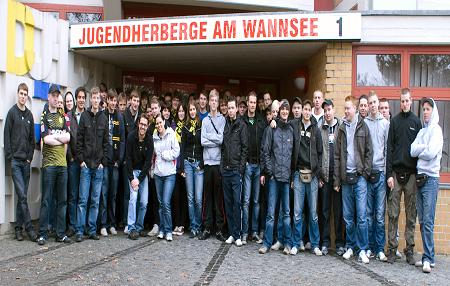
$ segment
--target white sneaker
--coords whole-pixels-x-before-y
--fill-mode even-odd
[[[179,228],[177,225],[172,232],[172,234],[174,234],[178,235],[179,229]]]
[[[125,226],[124,231],[123,230],[124,234],[129,234],[128,227],[129,226]]]
[[[109,236],[108,235],[106,228],[101,228],[100,232],[101,236],[105,237]]]
[[[401,252],[397,250],[396,252],[396,256],[401,259],[402,257],[402,256]]]
[[[289,255],[291,250],[292,249],[288,246],[286,246],[283,251],[283,252],[285,255]]]
[[[365,251],[363,250],[361,250],[359,254],[359,258],[358,261],[360,261],[364,263],[364,264],[368,264],[369,263],[369,259]]]
[[[387,258],[383,252],[382,251],[378,253],[377,258],[379,260],[385,262],[387,261]]]
[[[322,254],[321,250],[317,247],[315,247],[313,251],[316,256],[322,256]]]
[[[184,233],[184,226],[180,226],[178,227],[178,231],[177,235],[182,236]]]
[[[148,236],[152,237],[157,235],[159,232],[159,228],[157,224],[154,224],[153,228],[152,229],[148,234]]]
[[[423,263],[423,268],[422,268],[424,273],[430,273],[431,271],[431,267],[430,262],[426,261],[424,262]]]
[[[373,252],[372,254],[371,250],[367,250],[366,253],[366,254],[369,259],[373,257]]]
[[[300,250],[301,251],[305,251],[305,246],[303,242],[304,241],[300,241],[299,251]]]
[[[235,238],[234,240],[233,236],[229,236],[229,237],[225,242],[225,243],[230,244],[234,243],[235,242]]]
[[[109,229],[111,234],[113,235],[117,235],[117,231],[116,231],[115,227],[112,227]]]
[[[238,247],[241,247],[243,244],[241,240],[242,239],[238,239],[235,241],[235,245]]]
[[[169,241],[169,242],[173,240],[172,234],[170,233],[169,232],[166,236],[166,240]]]
[[[295,255],[299,252],[298,251],[297,247],[292,247],[290,253],[291,255]]]
[[[349,260],[353,255],[353,250],[351,248],[347,249],[347,251],[343,254],[343,258],[347,260]]]
[[[417,262],[416,260],[415,266],[418,267],[423,267],[423,264],[422,260],[418,260]],[[430,263],[431,268],[434,268],[435,267],[435,263]]]
[[[277,240],[277,242],[275,244],[271,246],[271,250],[280,250],[283,246],[283,244]]]
[[[159,232],[159,234],[157,236],[158,239],[163,239],[164,237],[164,236],[163,232]]]

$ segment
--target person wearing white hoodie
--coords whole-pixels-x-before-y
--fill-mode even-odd
[[[443,145],[443,132],[439,124],[439,116],[437,106],[435,102],[432,98],[426,98],[421,101],[422,111],[422,121],[423,127],[419,132],[411,147],[411,157],[418,157],[417,166],[417,175],[416,180],[418,188],[416,203],[424,252],[421,260],[416,262],[416,266],[423,268],[423,272],[427,273],[431,272],[431,267],[434,267],[435,263],[434,238],[433,238],[435,214],[437,200],[439,187],[439,176]]]
[[[385,220],[386,198],[386,177],[385,173],[386,163],[386,154],[389,129],[389,122],[379,111],[379,101],[375,92],[372,90],[367,98],[369,110],[367,115],[364,120],[369,129],[373,150],[372,170],[367,183],[367,220],[369,240],[369,249],[367,252],[368,257],[376,256],[381,261],[388,261],[384,253],[385,239]]]
[[[171,199],[175,183],[176,165],[176,159],[178,158],[180,151],[179,143],[176,139],[175,133],[172,128],[166,126],[163,118],[160,114],[155,117],[156,131],[153,135],[154,149],[153,162],[154,166],[153,170],[159,206],[160,225],[158,237],[160,239],[164,238],[164,234],[167,241],[172,241],[172,226],[171,203]]]

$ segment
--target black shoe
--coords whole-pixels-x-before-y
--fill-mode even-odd
[[[27,231],[28,236],[32,242],[36,242],[38,237],[36,233],[33,229],[31,229]]]
[[[211,235],[211,234],[210,230],[206,229],[198,235],[198,239],[200,240],[204,240],[208,239]]]
[[[78,242],[82,242],[83,240],[83,235],[81,234],[76,234],[76,236],[75,241]]]
[[[46,239],[45,238],[41,236],[37,241],[38,245],[42,246],[43,245],[46,243]]]
[[[130,238],[132,240],[138,240],[139,236],[139,233],[136,231],[131,231],[128,236],[128,238]]]
[[[15,232],[15,239],[19,241],[23,241],[24,239],[22,231],[22,229],[16,229]]]
[[[222,232],[221,231],[217,231],[219,232],[216,232],[216,238],[220,241],[225,242],[226,240],[226,238],[224,237]]]
[[[60,238],[56,238],[55,240],[56,242],[67,243],[72,243],[72,241],[68,236],[64,236]]]
[[[406,262],[410,265],[415,265],[416,260],[415,262],[414,254],[413,250],[407,250],[409,251],[405,251],[406,258]]]
[[[143,231],[140,231],[139,234],[140,237],[147,237],[147,233]]]
[[[49,229],[48,232],[48,237],[56,237],[56,231],[55,233],[54,229]]]
[[[388,263],[393,264],[395,262],[396,258],[396,251],[394,250],[390,250],[387,260]]]
[[[90,234],[88,238],[92,240],[99,240],[100,239],[98,235],[95,233],[91,234]]]
[[[70,227],[66,233],[67,236],[70,237],[71,237],[76,234],[74,230],[71,228]]]
[[[194,238],[198,236],[198,235],[197,231],[193,230],[190,232],[189,238]]]

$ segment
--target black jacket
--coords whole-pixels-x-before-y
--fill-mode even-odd
[[[255,120],[253,125],[249,122],[248,112],[241,119],[246,123],[247,127],[248,147],[249,148],[248,153],[248,162],[254,164],[259,164],[261,155],[261,144],[264,131],[267,125],[265,119],[257,113],[255,113]],[[255,155],[256,152],[256,157]]]
[[[82,162],[78,160],[76,147],[77,143],[78,123],[76,116],[75,112],[74,114],[75,109],[74,107],[73,111],[70,111],[67,115],[70,121],[70,142],[67,149],[67,153],[66,156],[67,162],[71,162],[73,160],[78,161],[76,162],[80,163]],[[81,115],[80,118],[81,120]]]
[[[386,177],[387,178],[392,177],[392,172],[407,172],[412,174],[416,172],[417,159],[410,156],[411,145],[415,139],[419,131],[422,127],[419,118],[411,111],[405,113],[401,111],[398,115],[391,119],[390,123],[387,146]]]
[[[245,166],[247,162],[248,151],[248,147],[247,126],[244,121],[240,118],[238,118],[232,122],[228,117],[224,128],[223,138],[223,142],[221,148],[221,171],[230,170],[238,170],[242,175],[245,170]]]
[[[101,164],[105,167],[109,161],[108,146],[108,120],[104,113],[100,111],[95,114],[90,109],[85,111],[81,115],[77,135],[77,157],[79,162],[85,162],[88,168],[97,168]]]
[[[139,182],[142,182],[148,174],[151,166],[152,161],[153,147],[153,141],[152,136],[147,132],[144,138],[143,142],[139,142],[138,130],[133,130],[129,135],[127,139],[126,158],[127,175],[130,182],[134,179],[133,170],[141,170],[140,174],[138,177]]]
[[[128,135],[128,134],[137,129],[137,122],[140,115],[140,111],[138,109],[138,113],[136,117],[131,114],[130,107],[126,109],[123,115],[124,119],[125,129],[125,135],[127,139]]]
[[[185,125],[182,129],[181,139],[180,154],[180,159],[179,157],[181,171],[184,172],[184,159],[191,158],[200,161],[200,168],[203,168],[203,148],[201,144],[201,124],[197,124],[195,130],[195,135],[191,132],[189,132],[189,126]]]
[[[14,159],[23,161],[27,160],[30,162],[32,161],[35,147],[34,124],[33,116],[30,110],[26,106],[24,111],[20,110],[16,104],[8,111],[4,129],[4,148],[7,161]]]
[[[121,113],[117,111],[111,114],[109,112],[106,108],[104,112],[107,118],[108,122],[108,142],[111,143],[109,140],[109,128],[111,128],[109,125],[110,116],[112,121],[112,144],[108,144],[108,152],[110,161],[108,162],[108,166],[112,166],[116,163],[120,164],[123,162],[125,154],[125,127],[123,117]]]
[[[320,130],[315,120],[314,121],[311,115],[311,124],[308,128],[308,131],[311,133],[309,138],[310,152],[310,160],[311,170],[314,176],[316,176],[321,179],[323,178],[321,170],[322,166],[322,159],[323,145]],[[300,119],[291,119],[290,123],[293,128],[294,136],[294,146],[292,163],[291,165],[292,173],[297,170],[298,160],[300,149],[301,132],[306,130],[305,129],[300,117]]]

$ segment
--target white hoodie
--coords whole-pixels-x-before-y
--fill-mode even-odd
[[[154,174],[161,177],[166,176],[172,175],[176,173],[176,161],[178,157],[180,152],[180,148],[173,130],[171,127],[167,128],[163,138],[160,138],[158,132],[153,133],[154,149],[155,160],[154,163]]]
[[[439,177],[441,157],[442,157],[443,141],[443,133],[441,128],[439,125],[439,116],[437,106],[432,98],[434,105],[429,123],[424,123],[422,119],[423,128],[419,132],[411,147],[411,157],[418,157],[417,170],[419,174],[425,174],[432,177]]]

